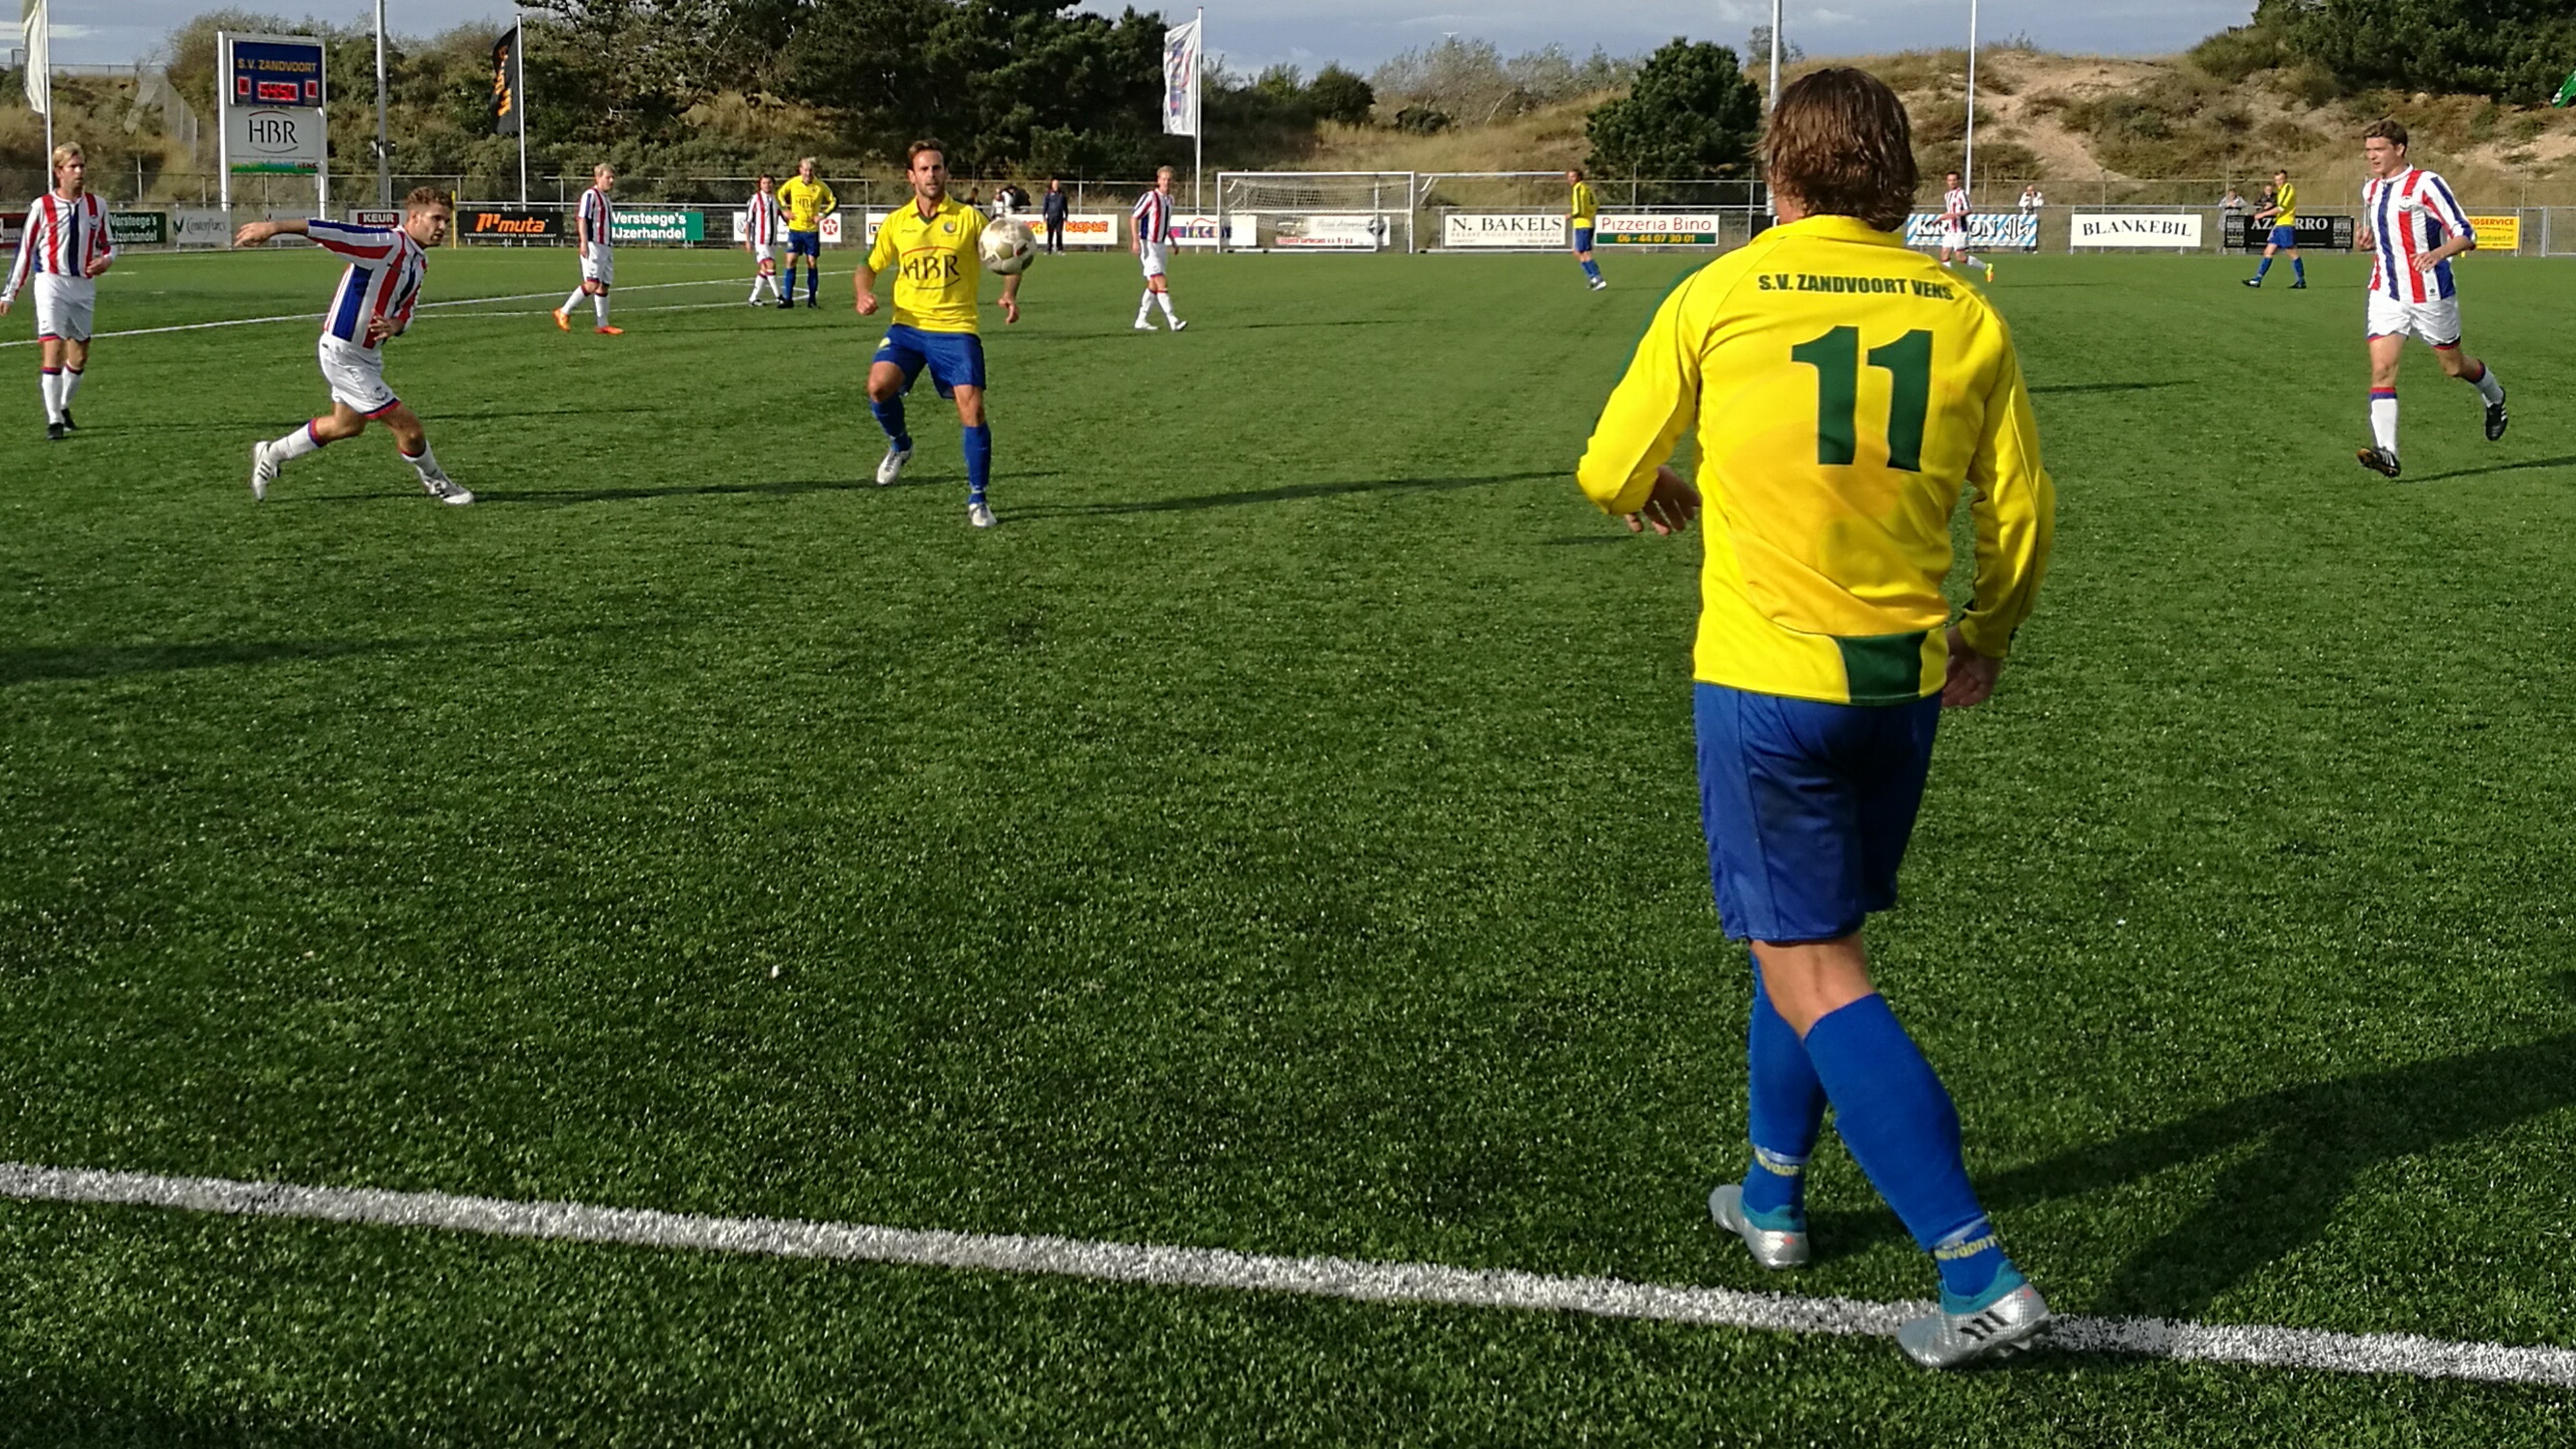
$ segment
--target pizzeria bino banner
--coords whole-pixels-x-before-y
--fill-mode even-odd
[[[2038,250],[2038,219],[2035,214],[2015,213],[1970,213],[1966,219],[1970,251]],[[1906,245],[1920,249],[1937,249],[1941,244],[1943,225],[1940,213],[1916,213],[1908,217],[1905,230]]]

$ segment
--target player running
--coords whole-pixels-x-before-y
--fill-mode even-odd
[[[1969,220],[1972,208],[1969,193],[1963,186],[1960,172],[1945,173],[1944,209],[1940,219],[1942,230],[1940,261],[1944,266],[1959,265],[1983,268],[1992,282],[1993,269],[1990,262],[1982,262],[1970,253]]]
[[[602,162],[595,167],[593,185],[582,195],[576,220],[582,282],[552,314],[560,330],[570,331],[569,313],[586,294],[591,298],[597,335],[623,335],[623,329],[609,324],[610,292],[613,282],[613,204],[610,198],[616,176],[611,166]]]
[[[1870,980],[1862,931],[1867,913],[1891,907],[1942,710],[1987,700],[2018,626],[2031,614],[2049,553],[2055,506],[2022,373],[2002,318],[1901,236],[1917,181],[1905,108],[1888,86],[1856,68],[1814,71],[1785,89],[1769,121],[1764,154],[1780,225],[1683,279],[1658,309],[1590,439],[1578,480],[1598,507],[1671,534],[1699,514],[1703,487],[1717,499],[1706,540],[1694,672],[1700,782],[1713,885],[1726,935],[1752,941],[1748,1173],[1711,1193],[1711,1214],[1770,1269],[1808,1261],[1803,1179],[1828,1104],[1848,1151],[1937,1267],[1939,1311],[1902,1325],[1897,1341],[1917,1363],[1942,1368],[2015,1351],[2045,1330],[2050,1310],[2004,1253],[1963,1167],[1958,1116],[1941,1081]],[[1953,561],[1949,519],[1964,487],[1974,498],[1974,599],[1955,622],[1942,585]],[[1664,465],[1695,421],[1698,487]]]
[[[255,500],[263,500],[283,465],[337,441],[359,436],[371,420],[384,422],[430,497],[449,505],[471,505],[474,496],[448,477],[432,454],[419,418],[387,387],[382,376],[382,342],[406,330],[426,275],[427,251],[443,242],[452,220],[452,205],[442,193],[423,186],[405,196],[403,224],[397,229],[367,227],[324,219],[267,221],[245,224],[234,236],[235,246],[257,246],[280,234],[305,235],[321,247],[349,260],[327,310],[317,351],[334,409],[273,442],[254,442],[250,486]]]
[[[910,145],[907,165],[913,200],[886,217],[867,256],[854,275],[855,310],[872,316],[880,305],[873,288],[878,271],[900,264],[893,287],[894,319],[871,364],[867,385],[872,411],[890,441],[875,478],[880,486],[895,482],[913,452],[902,397],[926,366],[940,396],[953,399],[958,413],[969,488],[968,513],[973,527],[992,528],[997,521],[986,499],[993,444],[984,406],[985,362],[978,326],[978,294],[982,270],[978,242],[985,221],[979,212],[950,196],[943,151],[937,142],[923,140]],[[1005,277],[999,302],[1008,323],[1018,322],[1020,274]]]
[[[2296,191],[2285,169],[2273,172],[2273,193],[2254,219],[2256,223],[2270,222],[2268,240],[2255,277],[2244,279],[2243,286],[2259,288],[2277,253],[2286,251],[2294,271],[2293,290],[2306,288],[2303,259],[2296,245]]]
[[[793,307],[797,258],[802,255],[807,261],[807,307],[818,307],[820,230],[822,218],[837,210],[837,202],[830,187],[817,178],[815,157],[800,159],[797,177],[779,187],[778,200],[787,218],[789,252],[786,274],[786,291],[779,304],[783,308]]]
[[[1594,258],[1595,221],[1597,213],[1595,193],[1579,169],[1568,169],[1566,178],[1570,188],[1567,223],[1574,255],[1588,279],[1588,288],[1596,291],[1606,289],[1606,284]]]
[[[748,301],[750,305],[759,305],[764,287],[783,305],[787,305],[785,294],[780,292],[776,274],[777,268],[776,250],[781,229],[781,215],[773,192],[775,177],[764,171],[757,177],[755,193],[747,200],[745,214],[745,244],[755,263],[755,275]]]
[[[2371,370],[2370,419],[2375,445],[2357,452],[2359,463],[2390,478],[2399,477],[2397,384],[2403,339],[2411,333],[2432,348],[2445,375],[2471,382],[2485,402],[2484,430],[2488,441],[2500,440],[2508,426],[2505,390],[2485,362],[2462,351],[2462,330],[2450,259],[2476,248],[2476,234],[2441,176],[2408,163],[2408,130],[2395,119],[2381,119],[2364,130],[2363,150],[2370,179],[2365,183],[2359,242],[2374,255],[2366,329]]]
[[[1158,301],[1172,332],[1184,330],[1187,323],[1175,315],[1168,285],[1167,270],[1172,233],[1174,169],[1166,165],[1158,169],[1155,186],[1139,198],[1132,211],[1133,234],[1130,248],[1140,261],[1145,288],[1133,326],[1140,331],[1155,331],[1149,315]]]
[[[77,428],[70,407],[85,373],[93,324],[96,278],[113,266],[116,256],[101,199],[85,190],[86,156],[80,145],[67,143],[51,152],[54,187],[29,205],[20,250],[0,295],[0,315],[7,315],[19,290],[33,280],[40,359],[40,384],[49,440],[60,441]]]

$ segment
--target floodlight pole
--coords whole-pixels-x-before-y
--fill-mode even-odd
[[[1970,193],[1972,206],[1974,181],[1973,156],[1975,113],[1975,83],[1977,48],[1977,0],[1969,0],[1969,22],[1966,79],[1967,103],[1962,173],[1963,188]]]
[[[376,142],[379,177],[379,206],[391,206],[387,113],[387,80],[385,42],[385,0],[375,0],[375,71],[378,132]]]

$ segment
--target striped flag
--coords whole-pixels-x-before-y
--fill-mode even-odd
[[[23,0],[22,23],[22,39],[26,62],[26,90],[30,111],[50,115],[50,58],[48,0]]]
[[[1188,24],[1167,29],[1164,46],[1165,94],[1163,104],[1163,131],[1167,134],[1196,137],[1200,133],[1201,67],[1201,20],[1195,19]]]

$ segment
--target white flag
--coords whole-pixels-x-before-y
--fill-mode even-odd
[[[1200,132],[1201,58],[1201,21],[1194,19],[1191,23],[1167,29],[1164,44],[1165,94],[1163,104],[1163,131],[1167,134],[1197,137]]]
[[[30,111],[39,114],[48,114],[50,109],[50,62],[48,0],[23,0],[22,38],[26,62],[26,89]]]

